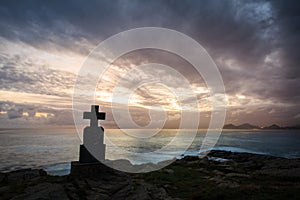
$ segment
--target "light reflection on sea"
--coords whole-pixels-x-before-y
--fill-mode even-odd
[[[69,165],[70,161],[78,160],[79,146],[81,142],[74,128],[57,128],[45,129],[0,129],[0,171],[3,172],[26,168],[45,168],[52,172],[58,172],[67,173],[70,167]],[[300,158],[300,130],[224,130],[215,148],[215,149],[265,154],[290,158]],[[164,130],[153,137],[149,138],[134,138],[126,136],[119,129],[106,129],[104,134],[107,134],[109,140],[117,146],[129,152],[151,152],[161,148],[170,142],[177,132],[177,130]],[[108,146],[107,158],[112,160],[115,159],[128,159],[132,161],[136,164],[150,162],[155,163],[170,158],[168,155],[154,154],[146,158],[131,158],[124,154],[115,154],[113,146]],[[198,155],[200,147],[205,134],[205,130],[199,130],[197,135],[194,141],[190,147],[185,153],[185,155]],[[188,138],[182,137],[180,145],[188,142]],[[176,153],[177,148],[175,143],[170,149]],[[142,133],[144,130],[130,130]]]

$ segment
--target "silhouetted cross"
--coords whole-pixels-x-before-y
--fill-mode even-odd
[[[94,126],[98,127],[98,120],[105,120],[106,113],[104,112],[99,112],[99,106],[97,105],[92,105],[91,108],[91,112],[84,112],[83,117],[83,119],[90,119],[90,127],[96,127]]]

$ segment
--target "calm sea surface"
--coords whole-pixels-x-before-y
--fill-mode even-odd
[[[55,129],[0,129],[0,171],[5,172],[25,168],[44,168],[49,172],[55,174],[55,172],[68,173],[71,161],[78,160],[79,146],[81,141],[75,129],[61,128]],[[106,157],[111,160],[118,159],[127,159],[136,164],[151,162],[155,163],[164,160],[169,159],[175,155],[181,156],[180,149],[184,146],[189,145],[191,135],[188,130],[182,135],[178,141],[174,143],[163,153],[157,151],[169,145],[179,130],[164,130],[152,137],[137,138],[129,136],[116,129],[105,129],[106,136],[107,152]],[[267,130],[263,131],[259,130],[224,130],[214,148],[233,151],[257,153],[292,158],[300,158],[300,130]],[[205,135],[205,131],[198,130],[198,133],[189,148],[184,154],[187,155],[198,155],[203,139]],[[147,130],[130,130],[132,134],[139,135],[147,132]]]

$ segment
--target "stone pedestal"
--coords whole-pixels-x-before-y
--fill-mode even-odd
[[[107,175],[111,176],[109,175],[116,173],[116,170],[114,170],[105,165],[100,162],[92,163],[83,163],[76,161],[72,161],[71,164],[71,176],[78,177],[88,177],[97,178],[97,179],[106,177]]]
[[[104,143],[104,129],[101,127],[86,127],[84,130],[83,143],[84,144],[80,146],[80,157],[79,161],[85,163],[97,162],[106,160],[105,159],[105,152],[106,146]]]
[[[99,162],[86,148],[84,145],[80,145],[79,158],[79,162],[82,163],[95,163]]]

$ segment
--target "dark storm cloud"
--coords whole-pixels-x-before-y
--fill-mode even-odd
[[[87,41],[97,43],[106,38],[121,31],[139,26],[146,21],[151,22],[147,25],[158,25],[156,20],[152,20],[151,14],[160,8],[160,2],[151,2],[150,5],[143,5],[143,2],[128,1],[100,1],[96,0],[87,2],[83,1],[70,0],[64,1],[32,1],[12,1],[2,2],[0,9],[1,26],[1,35],[12,40],[20,40],[36,47],[40,47],[44,44],[55,43],[64,49],[72,48],[73,51],[79,51],[86,55],[90,49],[84,49],[81,44],[75,45],[79,41]]]
[[[299,79],[300,69],[299,64],[300,32],[300,1],[276,1],[272,3],[276,13],[276,22],[280,28],[280,37],[278,43],[278,47],[282,49],[283,62],[289,70],[288,70],[286,74],[287,78],[294,79]]]
[[[47,42],[51,42],[52,36],[55,36],[56,43],[61,43],[68,46],[74,40],[82,38],[97,41],[101,40],[120,31],[142,26],[162,26],[182,31],[193,37],[217,54],[228,55],[239,58],[244,61],[255,62],[259,62],[266,53],[270,52],[271,41],[273,32],[267,32],[274,23],[272,11],[268,10],[264,1],[245,2],[241,3],[233,1],[221,1],[150,1],[146,2],[140,1],[91,1],[87,2],[83,1],[49,1],[45,2],[39,1],[9,1],[1,5],[1,35],[8,38],[21,40],[31,44]],[[262,39],[262,34],[269,34],[267,38]]]
[[[159,26],[178,30],[194,38],[206,48],[219,67],[224,79],[227,95],[242,94],[260,99],[266,99],[278,104],[282,103],[288,105],[282,113],[287,117],[289,109],[293,115],[297,115],[294,111],[295,107],[299,106],[300,96],[299,92],[300,84],[299,52],[300,48],[300,3],[296,1],[227,1],[219,0],[211,1],[207,0],[201,1],[123,1],[81,1],[77,0],[57,1],[1,1],[0,8],[0,37],[16,42],[21,41],[37,48],[50,48],[67,50],[79,52],[86,55],[91,48],[90,44],[94,45],[106,38],[121,31],[144,26]],[[43,82],[54,84],[55,88],[63,78],[52,76],[45,80],[36,79],[30,74],[14,72],[14,66],[21,59],[17,57],[6,63],[0,72],[1,88],[7,86],[7,90],[12,85],[21,91],[22,83],[26,83],[24,89],[28,88],[32,82],[41,82],[38,91],[49,91],[49,95],[58,93],[42,87]],[[59,87],[69,88],[71,83]],[[7,75],[8,71],[12,72],[15,76]],[[10,84],[2,84],[4,80]]]
[[[86,38],[90,40],[100,40],[105,38],[120,31],[142,26],[162,26],[182,31],[198,39],[207,46],[211,46],[224,47],[218,51],[223,51],[223,48],[234,50],[234,45],[247,46],[243,50],[248,52],[249,47],[257,47],[256,38],[257,32],[262,31],[271,23],[269,19],[263,19],[257,24],[253,23],[250,15],[260,4],[248,8],[233,1],[159,1],[98,1],[97,0],[88,2],[82,1],[49,1],[45,2],[39,1],[9,1],[1,6],[2,35],[8,38],[21,40],[33,44],[39,44],[45,42],[51,42],[52,36],[56,36],[57,43],[62,42],[64,46],[72,39]],[[243,51],[236,50],[235,52],[244,56]],[[259,54],[259,52],[250,52],[254,54]]]

